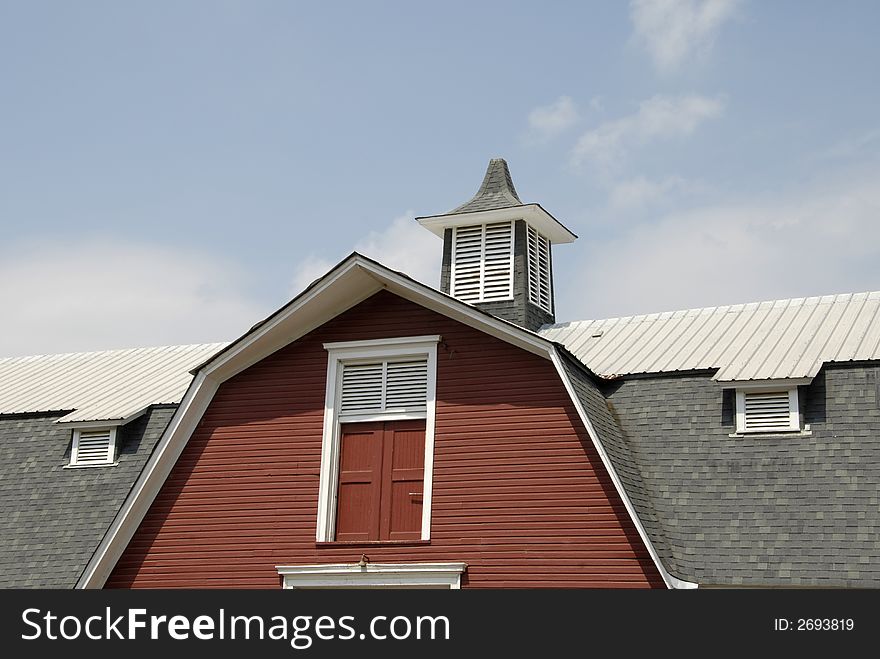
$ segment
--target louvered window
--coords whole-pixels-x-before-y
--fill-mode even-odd
[[[113,464],[115,456],[115,448],[116,428],[96,430],[74,430],[70,466],[92,466]]]
[[[753,433],[791,431],[800,430],[800,418],[798,404],[797,388],[759,391],[742,390],[737,391],[737,432]]]
[[[508,299],[512,298],[513,260],[513,221],[495,223],[464,227],[453,228],[452,282],[451,295],[468,303]]]
[[[411,412],[424,412],[426,408],[428,372],[426,358],[412,360],[398,361],[386,361],[367,363],[343,363],[342,368],[342,382],[340,408],[340,416]]]
[[[529,302],[552,314],[552,301],[550,271],[550,241],[530,226],[527,230],[528,238],[528,278]]]

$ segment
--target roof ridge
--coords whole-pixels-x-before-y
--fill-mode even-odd
[[[514,186],[507,162],[502,158],[492,158],[489,163],[482,182],[477,192],[471,199],[445,214],[454,214],[498,209],[524,205],[518,195]]]
[[[228,341],[221,341],[219,342],[212,342],[150,346],[144,346],[103,350],[79,351],[59,353],[49,353],[43,354],[0,357],[0,363],[8,363],[19,360],[31,360],[55,358],[66,358],[81,357],[89,355],[107,355],[127,353],[138,351],[151,350],[165,350],[169,351],[177,349],[192,348],[207,348],[211,346],[223,346],[229,343]]]
[[[713,306],[684,308],[637,314],[601,318],[579,319],[559,323],[544,325],[539,329],[539,333],[546,330],[568,327],[575,324],[596,323],[605,323],[613,321],[624,321],[631,322],[644,319],[649,319],[653,320],[660,317],[691,312],[708,312],[725,313],[732,310],[739,310],[746,307],[756,307],[768,304],[782,304],[805,303],[816,299],[820,304],[827,299],[824,303],[832,304],[842,297],[851,298],[858,295],[875,295],[880,296],[879,290],[846,293],[839,293],[801,297],[773,299]]]

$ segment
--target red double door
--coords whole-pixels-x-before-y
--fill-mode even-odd
[[[342,424],[340,462],[335,536],[337,541],[348,541],[417,540],[421,538],[422,505],[424,478],[425,420]]]

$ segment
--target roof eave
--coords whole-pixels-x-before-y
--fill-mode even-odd
[[[417,217],[416,220],[425,228],[442,238],[446,228],[503,221],[515,219],[524,219],[554,244],[570,243],[577,239],[577,236],[543,208],[540,204],[533,203],[481,211],[442,214],[438,215]]]

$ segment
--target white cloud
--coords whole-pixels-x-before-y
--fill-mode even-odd
[[[583,266],[559,289],[564,318],[593,318],[791,297],[880,289],[880,189],[875,185],[879,171],[866,176],[817,191],[809,189],[795,191],[785,197],[761,202],[720,205],[670,214],[658,222],[638,224],[619,238],[591,243],[583,256]]]
[[[633,25],[635,39],[646,48],[658,70],[667,74],[679,68],[683,62],[691,60],[696,56],[703,55],[710,50],[720,27],[733,16],[741,0],[632,0],[630,4],[630,15]]]
[[[694,94],[675,96],[656,95],[642,102],[637,113],[604,123],[582,135],[572,151],[572,163],[577,166],[588,162],[607,172],[617,168],[629,150],[658,140],[689,136],[705,121],[719,116],[724,111],[724,100],[718,96],[714,98]]]
[[[615,213],[622,213],[638,211],[665,201],[671,196],[675,194],[689,191],[693,186],[680,176],[670,176],[660,180],[651,180],[640,176],[635,178],[615,183],[609,192],[609,209]]]
[[[313,254],[308,256],[298,264],[294,274],[290,289],[290,293],[292,297],[297,295],[304,291],[309,285],[317,279],[325,275],[336,264],[328,260]]]
[[[579,115],[573,100],[567,96],[561,96],[552,104],[545,106],[538,107],[531,111],[528,117],[530,139],[537,142],[545,142],[557,136],[574,125],[578,121]]]
[[[354,246],[354,250],[381,263],[389,268],[403,272],[410,277],[435,288],[439,287],[439,275],[442,253],[442,243],[438,238],[422,227],[414,220],[412,212],[408,212],[393,220],[384,230],[371,232]],[[310,283],[327,272],[336,263],[313,254],[300,264],[294,276],[291,286],[292,294],[298,294]],[[345,256],[340,254],[339,260]]]
[[[248,299],[242,288],[242,276],[234,265],[215,258],[165,246],[106,240],[84,240],[71,243],[22,245],[0,249],[0,308],[4,309],[4,326],[0,338],[0,355],[8,356],[217,341],[234,339],[269,311]]]

